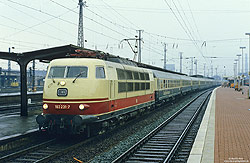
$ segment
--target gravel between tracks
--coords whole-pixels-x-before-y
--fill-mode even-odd
[[[190,99],[194,99],[199,93],[194,93],[194,94],[183,97],[177,101],[172,104],[157,110],[156,112],[150,113],[128,123],[102,135],[97,136],[93,141],[86,144],[62,156],[55,158],[49,162],[55,163],[64,162],[75,162],[74,157],[81,161],[86,162],[90,162],[94,163],[98,162],[107,163],[111,162],[141,139],[145,136],[174,113],[190,101]]]

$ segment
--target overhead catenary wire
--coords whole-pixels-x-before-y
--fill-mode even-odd
[[[155,13],[171,13],[171,10],[167,10],[164,8],[157,8],[135,7],[130,7],[118,6],[114,6],[112,7],[117,9],[115,10],[125,11],[138,12]],[[193,13],[203,13],[220,14],[237,13],[250,13],[250,10],[226,10],[206,9],[201,10],[201,9],[199,10],[193,10]],[[94,6],[102,7],[100,8],[109,9],[106,6],[97,4]],[[190,12],[190,10],[183,10],[186,12]]]
[[[172,1],[179,15],[182,20],[183,23],[185,27],[184,28],[183,26],[184,30],[186,26],[186,30],[185,30],[186,34],[190,37],[192,41],[195,45],[198,50],[198,52],[199,50],[201,54],[203,57],[203,54],[199,48],[199,47],[196,42],[193,35],[192,34],[192,33],[189,28],[186,22],[180,12],[177,6],[174,1]]]
[[[178,10],[177,9],[178,12],[182,11],[183,15],[183,17],[182,17],[181,13],[180,15],[183,19],[183,21],[186,25],[186,26],[189,31],[191,36],[192,35],[194,39],[195,40],[196,40],[195,37],[196,39],[195,35],[196,35],[190,22],[188,17],[187,16],[184,10],[183,9],[183,8],[180,2],[178,1],[180,0],[177,0],[178,5],[180,6],[180,10],[178,9],[176,5],[175,5]],[[185,19],[186,21],[188,23],[185,23]],[[174,1],[173,3],[175,4]]]
[[[185,22],[185,21],[179,11],[175,3],[173,2],[175,1],[172,1],[177,10],[179,15],[180,15],[181,21],[176,14],[173,10],[172,8],[167,1],[168,0],[164,0],[167,5],[170,9],[178,22],[181,26],[184,31],[187,35],[192,41],[192,42],[201,55],[204,57],[203,53],[197,44],[197,43],[191,33]],[[183,23],[181,22],[182,19]],[[186,28],[184,27],[185,25],[186,27]],[[204,58],[205,60],[207,59],[205,58]]]
[[[121,28],[125,31],[131,34],[132,35],[134,34],[129,31],[127,30],[132,28],[130,28],[122,25],[121,25],[117,23],[113,22],[106,18],[94,12],[88,8],[85,9],[87,10],[93,14],[94,14],[99,17],[114,25],[115,26],[117,26]]]
[[[103,0],[102,1],[103,3],[116,13],[122,18],[124,19],[133,26],[134,26],[138,29],[143,29],[141,28],[140,27],[136,25],[128,19],[118,12],[108,4]],[[122,19],[122,21],[123,21],[123,20]],[[125,24],[126,24],[126,23],[125,22]]]
[[[187,0],[188,7],[191,14],[192,19],[194,23],[194,25],[195,27],[200,40],[203,40],[200,38],[202,38],[199,31],[196,21],[194,17],[193,11],[192,10],[190,6],[189,0]]]

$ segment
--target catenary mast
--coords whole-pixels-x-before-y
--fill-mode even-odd
[[[83,23],[83,7],[86,7],[86,1],[83,2],[83,0],[79,0],[79,1],[78,5],[80,6],[79,13],[79,18],[78,33],[78,37],[77,46],[84,48],[84,38]]]

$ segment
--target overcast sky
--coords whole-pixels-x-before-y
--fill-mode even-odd
[[[120,42],[126,38],[133,38],[139,33],[135,30],[145,30],[142,34],[144,43],[142,45],[142,62],[160,67],[163,67],[163,44],[167,43],[167,64],[175,64],[176,71],[180,71],[179,60],[179,52],[183,52],[183,58],[194,57],[198,60],[198,74],[204,74],[204,64],[206,64],[206,74],[209,68],[211,77],[211,61],[213,66],[213,75],[217,66],[219,75],[223,75],[225,66],[227,75],[233,75],[233,64],[237,54],[241,54],[240,46],[246,46],[244,53],[248,53],[248,37],[244,34],[250,31],[250,0],[154,0],[87,0],[87,6],[84,10],[84,35],[86,40],[85,47],[87,48],[100,50],[124,57],[133,59],[134,55],[132,51],[126,42]],[[70,44],[77,44],[78,22],[78,0],[0,0],[0,51],[8,51],[8,47],[16,47],[11,51],[18,52],[23,52]],[[183,59],[183,72],[189,74],[190,68],[190,59]],[[0,60],[0,65],[2,68],[7,68],[7,61]],[[47,65],[38,63],[37,65],[38,69],[45,69]],[[17,69],[16,63],[12,63],[12,68]],[[136,44],[131,40],[132,45]],[[213,59],[210,57],[218,57]]]

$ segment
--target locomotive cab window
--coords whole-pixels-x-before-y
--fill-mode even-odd
[[[67,73],[66,78],[76,78],[74,77],[82,78],[86,78],[87,76],[88,68],[84,66],[68,66],[67,69]]]
[[[64,78],[65,70],[66,67],[65,66],[61,67],[63,66],[58,66],[54,67],[51,67],[48,75],[48,78]]]
[[[104,67],[96,67],[96,78],[102,79],[105,78],[105,74]]]
[[[85,78],[87,77],[88,69],[87,67],[83,66],[53,66],[55,67],[51,67],[49,73],[48,78],[76,78],[74,77],[81,78]]]

